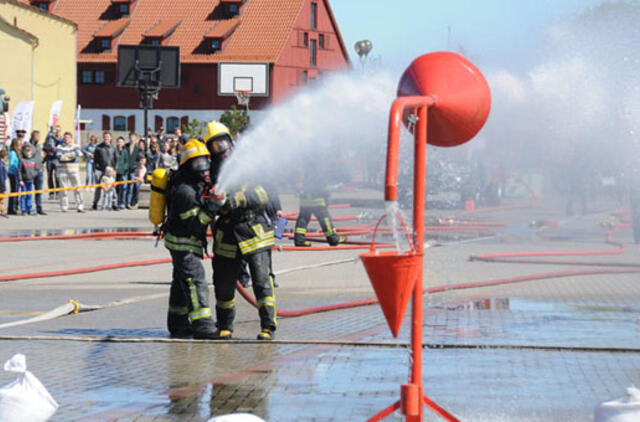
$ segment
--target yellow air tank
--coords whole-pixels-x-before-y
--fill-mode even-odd
[[[151,187],[149,211],[149,219],[154,226],[158,226],[163,223],[165,217],[166,199],[166,191],[169,180],[169,170],[158,168],[153,171],[151,178]]]

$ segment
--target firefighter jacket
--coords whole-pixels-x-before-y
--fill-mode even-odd
[[[268,215],[275,209],[279,209],[279,201],[273,192],[268,192],[264,186],[259,184],[252,185],[248,184],[236,191],[229,194],[227,205],[220,210],[220,215],[214,227],[214,254],[232,259],[236,258],[238,251],[243,257],[270,249],[275,245],[274,228],[274,221]]]
[[[171,176],[167,193],[167,218],[164,228],[165,237],[164,242],[166,248],[173,251],[190,252],[200,257],[206,249],[206,233],[212,218],[202,197],[206,187],[204,182],[197,181],[185,172],[179,171]]]

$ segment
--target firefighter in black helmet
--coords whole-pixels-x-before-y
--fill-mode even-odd
[[[221,203],[208,201],[202,197],[210,186],[210,155],[205,145],[193,138],[184,145],[179,170],[171,176],[167,192],[167,219],[163,227],[165,247],[170,250],[173,266],[173,276],[170,293],[168,316],[168,329],[172,337],[193,337],[197,339],[206,339],[213,338],[216,331],[209,303],[209,291],[202,262],[203,253],[206,249],[206,231]]]
[[[270,274],[270,250],[275,244],[273,223],[267,216],[272,208],[280,208],[277,196],[260,184],[247,183],[226,194],[226,200],[213,227],[214,238],[213,281],[216,300],[217,338],[228,339],[232,337],[235,314],[235,293],[236,285],[244,260],[248,263],[252,281],[253,290],[258,303],[261,328],[257,336],[258,340],[273,340],[277,326],[275,293],[273,280]],[[231,136],[227,127],[218,122],[210,122],[206,125],[204,140],[211,154],[211,173],[217,175],[221,164],[230,154]]]

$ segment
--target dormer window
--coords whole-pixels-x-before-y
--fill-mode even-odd
[[[216,52],[222,50],[224,43],[233,33],[240,22],[240,18],[235,18],[233,19],[223,20],[217,23],[205,34],[204,39],[205,45],[208,46],[210,52]]]
[[[31,6],[37,7],[38,8],[44,11],[49,11],[50,7],[53,2],[53,0],[31,0],[30,2]]]
[[[143,33],[144,38],[143,43],[152,45],[153,46],[160,46],[165,44],[167,39],[169,38],[180,24],[181,20],[162,20],[154,23],[148,30]]]
[[[234,17],[240,14],[241,9],[243,4],[244,4],[244,0],[221,0],[221,4],[224,8],[223,10],[227,12],[228,17]]]
[[[119,13],[122,15],[128,15],[129,13],[129,4],[125,3],[120,3],[119,6]]]
[[[111,48],[111,39],[107,38],[103,38],[99,40],[100,49],[103,50],[110,50]]]

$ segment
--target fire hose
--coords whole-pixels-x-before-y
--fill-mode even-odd
[[[635,273],[640,272],[640,265],[628,263],[587,263],[570,261],[534,260],[515,261],[512,259],[534,256],[596,255],[603,254],[619,254],[625,251],[623,244],[612,240],[613,235],[620,227],[628,227],[628,224],[615,224],[607,235],[607,242],[619,247],[613,250],[601,250],[542,252],[532,252],[473,255],[469,259],[490,262],[519,262],[549,264],[612,266],[625,266],[629,268],[620,269],[604,268],[589,270],[576,270],[520,276],[491,280],[434,286],[424,290],[424,294],[455,290],[459,290],[516,283],[544,279],[583,275]],[[76,274],[139,266],[154,265],[171,262],[170,258],[125,262],[73,269],[25,274],[8,275],[0,277],[0,282]],[[369,305],[377,303],[377,298],[369,298],[360,300],[338,303],[298,310],[279,310],[277,315],[285,317],[295,317],[317,313]],[[290,247],[284,246],[276,247],[277,250],[319,250],[358,249],[369,248],[369,244],[361,245],[348,245],[333,247]],[[237,282],[237,288],[239,292],[248,302],[257,308],[257,301]],[[205,258],[211,258],[210,254]]]

